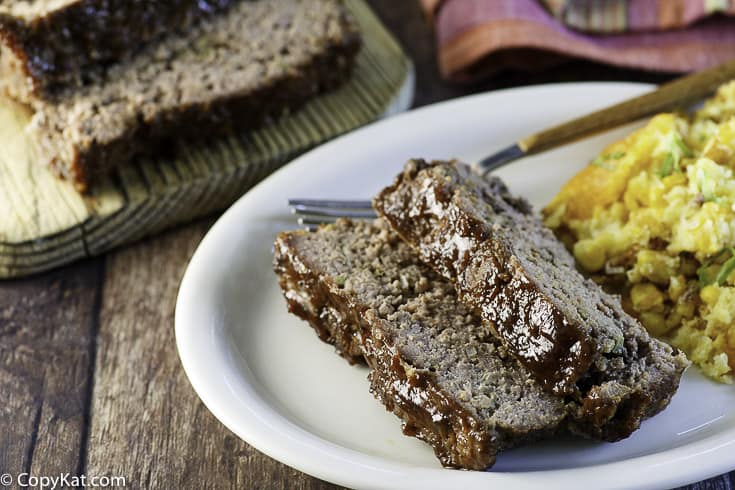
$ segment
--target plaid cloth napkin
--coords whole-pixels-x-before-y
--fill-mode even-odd
[[[457,81],[470,81],[508,68],[525,69],[540,69],[570,58],[582,58],[608,64],[655,71],[684,72],[705,68],[735,57],[735,16],[735,0],[420,0],[425,11],[435,25],[440,70],[446,78]]]

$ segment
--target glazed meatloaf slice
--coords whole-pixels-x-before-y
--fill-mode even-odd
[[[624,312],[618,299],[604,292],[600,287],[577,272],[572,256],[532,212],[528,202],[510,195],[505,185],[496,177],[483,178],[463,163],[410,160],[394,182],[374,199],[374,207],[417,252],[423,260],[455,285],[460,300],[478,311],[518,359],[548,391],[567,397],[575,403],[574,430],[607,440],[616,440],[627,436],[639,427],[641,421],[664,409],[677,387],[688,361],[682,353],[649,336],[639,322]]]
[[[405,434],[418,437],[431,445],[440,461],[446,466],[473,469],[485,469],[493,464],[498,451],[524,442],[549,436],[563,427],[567,409],[561,399],[545,392],[493,336],[487,326],[467,308],[458,303],[452,286],[419,261],[414,252],[382,222],[351,222],[342,220],[313,232],[298,231],[280,234],[276,240],[274,266],[291,312],[308,321],[317,331],[322,339],[337,344],[339,353],[352,360],[363,355],[371,369],[369,376],[372,393],[391,411],[402,419]]]
[[[259,0],[236,3],[225,13],[197,24],[186,33],[173,35],[149,47],[131,61],[111,68],[102,82],[65,93],[58,103],[37,102],[29,130],[43,159],[61,176],[72,181],[83,191],[96,175],[106,173],[138,154],[166,152],[170,138],[202,139],[230,129],[254,127],[290,108],[294,108],[321,91],[332,88],[347,78],[360,44],[359,34],[353,21],[339,0]]]
[[[50,99],[64,88],[77,87],[96,79],[108,65],[128,58],[146,43],[166,32],[185,29],[197,20],[223,11],[236,0],[168,0],[146,1],[116,0],[0,0],[0,85],[11,98],[27,103],[34,98]]]

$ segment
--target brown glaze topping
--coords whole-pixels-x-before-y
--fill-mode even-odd
[[[308,321],[322,340],[335,345],[337,352],[351,363],[365,360],[372,369],[370,375],[371,391],[386,407],[404,420],[403,430],[406,435],[417,437],[431,445],[442,464],[447,467],[483,470],[494,464],[497,451],[494,439],[480,422],[436,387],[436,382],[432,373],[422,372],[407,367],[392,345],[391,338],[378,327],[371,326],[382,322],[368,310],[368,305],[357,303],[347,295],[335,295],[325,283],[323,277],[305,264],[299,254],[294,252],[287,236],[282,236],[276,243],[275,269],[288,304],[290,312]]]
[[[280,284],[287,302],[289,312],[309,322],[321,340],[335,346],[336,352],[351,364],[365,363],[361,347],[361,334],[353,317],[346,321],[342,314],[337,310],[331,300],[327,289],[319,283],[317,279],[306,272],[292,267],[294,257],[289,257],[282,255],[275,267]]]
[[[434,448],[437,457],[445,467],[450,467],[483,470],[494,464],[499,444],[494,435],[480,422],[439,389],[434,374],[413,370],[402,361],[401,357],[390,344],[390,339],[383,337],[364,344],[366,357],[373,370],[370,375],[371,391],[386,407],[404,420],[403,429],[404,434],[424,440]]]
[[[22,16],[10,7],[0,10],[0,37],[23,63],[23,69],[34,93],[45,98],[65,88],[86,83],[111,64],[130,57],[145,43],[165,33],[186,28],[197,20],[209,15],[222,12],[238,0],[176,0],[141,2],[132,2],[128,0],[79,0],[62,3],[51,10],[39,4],[37,17],[30,14],[31,7],[26,8]]]
[[[406,241],[416,245],[421,256],[447,278],[455,280],[460,299],[478,309],[485,320],[490,321],[523,365],[533,373],[542,385],[554,393],[569,394],[574,393],[576,380],[589,369],[595,348],[574,323],[570,323],[554,304],[527,276],[526,272],[513,254],[513,246],[505,241],[505,237],[496,235],[482,222],[462,212],[453,200],[452,186],[459,185],[456,181],[416,177],[421,167],[417,165],[415,171],[402,174],[393,185],[382,192],[375,200],[376,209]],[[409,178],[418,178],[414,183]]]
[[[483,318],[494,323],[499,334],[514,350],[516,356],[546,388],[555,393],[572,394],[576,382],[590,367],[594,347],[589,344],[575,325],[571,324],[552,302],[530,282],[513,256],[504,261],[511,268],[510,272],[491,265],[500,263],[496,254],[480,253],[474,257],[463,275],[477,277],[477,281],[462,282],[461,297],[481,310]]]
[[[404,420],[404,433],[420,438],[431,444],[437,456],[445,466],[484,470],[493,463],[499,450],[527,441],[548,436],[563,428],[568,411],[563,401],[543,391],[520,364],[511,357],[476,315],[457,302],[453,287],[421,263],[384,223],[355,223],[340,221],[315,233],[295,232],[280,234],[276,242],[274,266],[291,312],[308,321],[325,341],[335,344],[339,353],[351,361],[361,353],[371,368],[371,392],[389,409]]]
[[[547,391],[562,396],[569,402],[572,413],[570,428],[575,433],[611,441],[626,437],[639,427],[641,421],[664,408],[675,391],[687,362],[682,354],[648,335],[639,323],[624,312],[619,302],[577,272],[573,257],[533,213],[527,202],[511,196],[501,180],[493,177],[483,178],[473,173],[469,166],[456,162],[432,162],[414,160],[408,162],[402,174],[374,199],[374,206],[398,234],[417,251],[423,261],[453,283],[461,302],[475,309],[514,355]]]

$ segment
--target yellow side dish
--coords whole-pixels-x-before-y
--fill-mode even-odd
[[[544,210],[545,222],[569,245],[581,267],[604,285],[621,293],[624,307],[641,321],[651,333],[682,349],[705,374],[721,382],[733,383],[735,368],[735,81],[725,85],[693,115],[661,114],[623,140],[611,145],[566,184]]]

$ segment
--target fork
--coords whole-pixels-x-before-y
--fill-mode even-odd
[[[718,86],[735,77],[735,59],[703,71],[682,77],[662,85],[655,90],[527,136],[474,164],[475,169],[483,175],[509,163],[529,155],[536,154],[577,140],[587,136],[631,122],[656,113],[690,105],[715,91]],[[310,227],[342,217],[357,219],[367,219],[376,217],[369,200],[306,199],[296,198],[288,200],[288,204],[294,213],[300,216],[298,220],[300,225]]]

